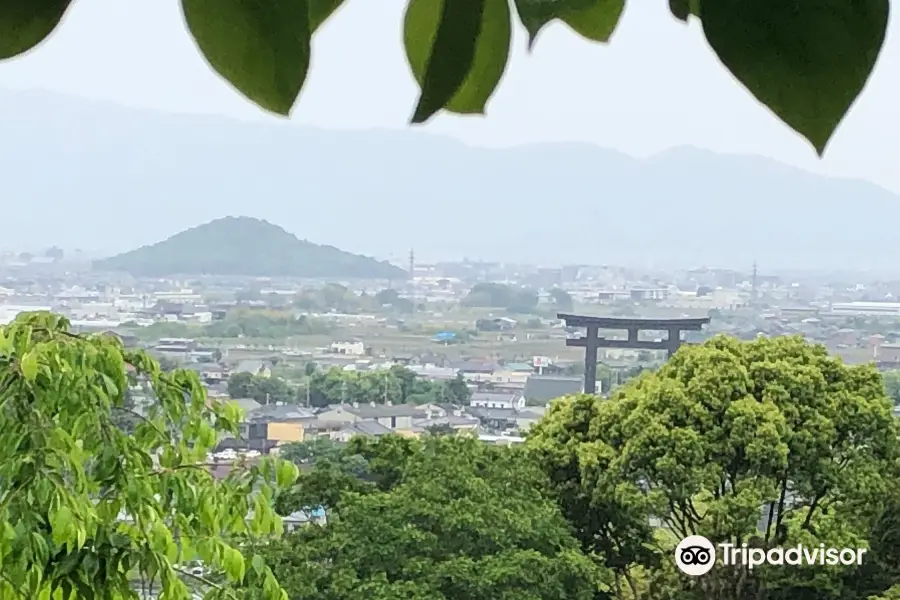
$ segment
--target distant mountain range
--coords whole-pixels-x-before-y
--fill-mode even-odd
[[[406,279],[407,273],[396,266],[370,258],[345,252],[331,246],[321,246],[299,239],[282,228],[262,220],[246,217],[226,217],[178,233],[163,241],[95,262],[92,266],[97,270],[126,272],[135,276],[158,277],[177,275],[217,275],[271,277],[351,279]]]
[[[345,250],[400,261],[413,247],[417,255],[555,264],[582,263],[664,267],[701,265],[746,268],[756,259],[762,272],[776,268],[897,269],[895,241],[900,214],[899,197],[869,182],[821,177],[762,158],[724,155],[681,147],[644,160],[585,144],[540,144],[507,149],[473,148],[453,140],[412,131],[325,131],[283,122],[245,122],[216,117],[172,115],[41,93],[0,92],[0,176],[3,182],[3,246],[19,250],[38,250],[52,245],[113,253],[156,241],[180,230],[227,215],[249,215],[277,223],[313,242],[333,244]]]

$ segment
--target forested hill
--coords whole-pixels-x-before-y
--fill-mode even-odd
[[[388,263],[364,256],[348,253],[331,246],[319,245],[299,239],[282,228],[266,221],[247,217],[225,217],[178,233],[163,241],[95,262],[94,270],[127,272],[135,276],[157,277],[175,275],[218,275],[267,277],[391,279],[398,280],[406,277],[405,271]]]

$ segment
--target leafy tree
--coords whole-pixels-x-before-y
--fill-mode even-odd
[[[337,600],[376,599],[446,600],[545,599],[599,600],[606,597],[604,571],[582,553],[552,498],[548,498],[541,473],[510,448],[499,448],[466,438],[432,437],[410,447],[413,453],[391,485],[378,490],[344,494],[337,499],[339,518],[330,519],[326,526],[305,528],[277,543],[260,549],[293,600]],[[393,445],[396,439],[372,443]]]
[[[450,435],[456,435],[456,430],[452,426],[446,423],[441,423],[443,424],[433,425],[428,427],[427,432],[431,435],[435,436]]]
[[[433,382],[417,377],[415,373],[408,369],[399,365],[394,365],[390,369],[374,371],[345,371],[338,367],[313,373],[309,380],[311,406],[320,407],[343,402],[350,403],[383,403],[387,401],[394,403],[461,402],[468,403],[469,393],[468,388],[461,389],[458,382],[452,381],[447,383]]]
[[[465,307],[501,308],[518,313],[527,313],[533,311],[538,303],[538,296],[533,290],[525,289],[517,289],[500,283],[479,283],[473,286],[461,303]]]
[[[553,288],[550,292],[551,297],[557,310],[564,311],[573,311],[574,303],[572,296],[564,290],[560,288]]]
[[[293,403],[296,397],[294,392],[285,380],[278,377],[267,377],[254,375],[250,373],[233,373],[228,379],[227,388],[229,396],[234,399],[243,398],[250,398],[262,404],[273,404],[277,402],[288,403]]]
[[[492,308],[504,308],[509,305],[512,299],[512,291],[509,286],[496,283],[476,283],[469,291],[460,304],[464,306]]]
[[[342,450],[342,446],[329,438],[325,437],[317,437],[311,440],[287,444],[279,452],[279,457],[297,464],[302,464],[312,462],[321,459],[336,460],[340,457]]]
[[[720,336],[699,346],[685,347],[656,373],[645,373],[618,390],[609,401],[585,395],[554,404],[529,438],[528,446],[554,482],[562,508],[581,537],[585,550],[602,554],[621,579],[632,584],[634,597],[650,597],[647,584],[635,580],[641,569],[670,565],[675,539],[698,533],[712,540],[765,548],[802,544],[807,546],[864,547],[869,543],[896,487],[897,427],[879,375],[871,366],[848,366],[800,338],[761,339],[744,343]],[[664,569],[654,572],[677,590],[680,598],[842,598],[848,569],[818,570],[793,567],[766,567],[752,570],[716,569],[696,582],[672,577]],[[669,536],[649,525],[652,516],[661,520]]]
[[[255,538],[280,535],[281,523],[270,507],[276,489],[292,484],[298,471],[291,463],[265,461],[258,467],[236,468],[225,481],[218,481],[202,466],[221,433],[236,434],[239,415],[234,408],[209,401],[196,375],[180,369],[167,374],[144,352],[126,352],[114,336],[83,337],[70,333],[67,319],[47,313],[26,313],[0,331],[0,522],[0,598],[120,600],[137,597],[132,583],[139,578],[157,581],[167,599],[186,600],[191,596],[186,579],[207,598],[243,598],[243,588],[261,591],[267,600],[284,599],[284,594],[262,559],[245,560],[240,548]],[[114,426],[113,414],[126,409],[125,390],[140,377],[150,383],[157,401],[129,435]],[[189,575],[179,566],[198,558],[218,574],[208,578]]]
[[[885,386],[886,393],[892,400],[895,405],[900,404],[900,370],[891,370],[883,374],[883,378]]]
[[[539,301],[538,294],[533,290],[527,289],[513,290],[510,301],[506,308],[510,312],[523,314],[533,312],[537,306]]]
[[[234,399],[250,397],[254,377],[253,373],[245,372],[230,374],[227,384],[227,391],[229,396]]]
[[[201,337],[220,338],[231,338],[244,337],[282,339],[295,336],[325,334],[331,330],[327,323],[314,319],[310,319],[302,315],[298,317],[292,311],[275,311],[239,310],[228,314],[225,319],[210,324],[202,328]]]
[[[157,359],[161,370],[165,372],[169,372],[173,371],[178,368],[180,364],[178,360],[167,356],[161,356]]]
[[[725,66],[750,93],[822,154],[830,137],[868,80],[885,38],[891,0],[797,0],[793,2],[749,2],[745,0],[669,0],[669,11],[680,20],[699,19],[709,46]],[[547,23],[561,21],[587,40],[605,42],[613,35],[625,6],[625,0],[479,0],[468,2],[409,0],[403,24],[405,55],[421,91],[411,122],[424,123],[441,109],[460,114],[482,113],[503,76],[510,49],[514,12],[528,33],[531,47]],[[343,4],[343,0],[298,0],[260,5],[239,0],[181,0],[188,29],[211,67],[245,96],[268,111],[287,116],[295,104],[308,73],[312,40],[319,27]],[[25,4],[11,2],[0,7],[0,59],[20,55],[46,38],[59,22],[72,0],[52,0]],[[238,48],[233,44],[235,35],[247,41]]]
[[[444,394],[441,394],[446,401],[460,406],[464,406],[468,405],[471,399],[472,393],[461,372],[452,379],[444,383]]]
[[[400,298],[399,291],[389,288],[379,291],[375,296],[375,301],[381,306],[395,304]]]

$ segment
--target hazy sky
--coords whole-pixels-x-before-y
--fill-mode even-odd
[[[677,145],[693,145],[719,151],[760,154],[817,171],[866,178],[900,193],[900,171],[893,168],[900,145],[900,120],[897,105],[900,77],[900,45],[897,19],[892,19],[888,40],[870,83],[835,137],[825,159],[818,161],[808,144],[781,124],[732,79],[707,47],[698,24],[683,25],[669,15],[665,0],[632,0],[610,45],[591,44],[558,24],[545,30],[532,54],[526,53],[524,35],[518,30],[508,71],[484,118],[440,116],[425,128],[479,145],[503,145],[552,140],[585,141],[641,156]],[[24,57],[0,65],[0,87],[43,89],[175,112],[213,113],[251,119],[267,118],[209,71],[185,30],[177,0],[77,0],[62,26],[48,42]],[[408,71],[400,42],[402,0],[350,0],[319,33],[315,44],[311,74],[291,120],[328,128],[405,128],[417,95]]]

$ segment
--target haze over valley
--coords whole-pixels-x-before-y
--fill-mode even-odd
[[[0,173],[5,185],[4,249],[32,251],[54,245],[104,256],[160,241],[180,231],[223,216],[255,216],[278,224],[302,239],[401,263],[411,247],[426,261],[468,258],[556,265],[570,263],[617,264],[656,268],[706,266],[746,268],[755,260],[769,269],[839,269],[894,270],[894,224],[900,217],[900,198],[872,183],[814,175],[761,157],[728,156],[691,148],[675,148],[644,160],[588,144],[544,143],[505,149],[473,148],[448,138],[411,131],[329,131],[285,123],[243,122],[222,117],[174,115],[37,92],[0,92],[0,121],[6,142],[0,147]],[[878,219],[848,219],[853,214],[878,215]]]

